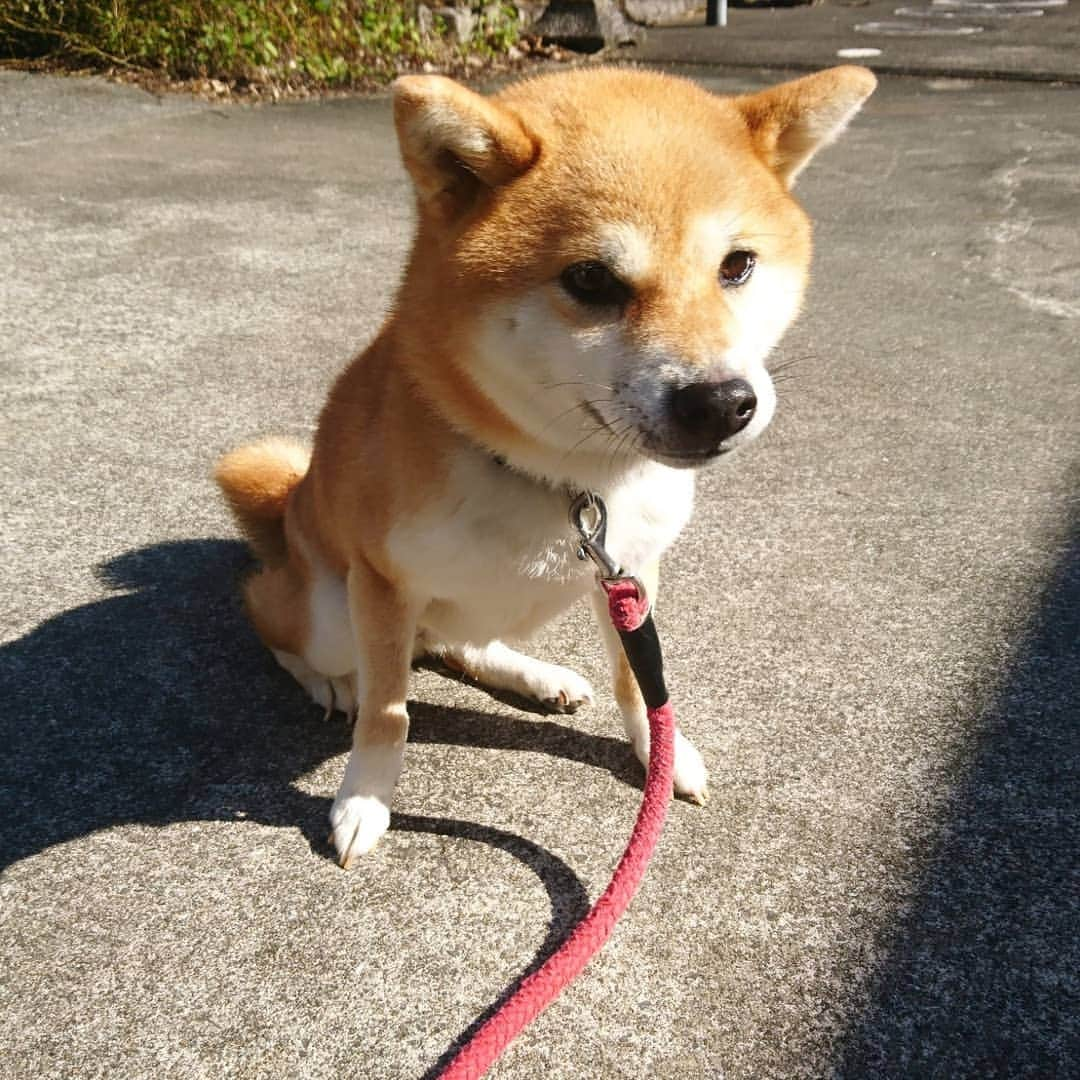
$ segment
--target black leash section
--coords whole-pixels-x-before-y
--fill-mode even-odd
[[[609,597],[609,602],[628,606],[625,618],[617,619],[613,616],[626,656],[648,709],[661,708],[670,699],[664,678],[661,645],[651,611],[651,603],[641,582],[624,572],[605,548],[607,521],[606,507],[601,497],[593,492],[585,492],[575,498],[570,507],[570,519],[579,536],[578,558],[588,558],[596,565],[598,581]],[[630,583],[636,588],[638,608],[634,609],[635,599],[627,587]]]

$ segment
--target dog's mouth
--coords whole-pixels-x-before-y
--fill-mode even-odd
[[[683,469],[701,467],[732,451],[736,448],[724,442],[704,448],[681,448],[672,446],[660,435],[641,424],[635,424],[636,435],[630,442],[633,448],[633,452],[670,467]],[[584,401],[581,409],[597,426],[597,430],[605,430],[613,437],[625,438],[628,428],[615,426],[598,411],[590,402]]]
[[[723,444],[705,450],[680,450],[668,448],[648,441],[642,447],[642,452],[659,463],[676,468],[695,468],[703,466],[732,451],[734,447]]]

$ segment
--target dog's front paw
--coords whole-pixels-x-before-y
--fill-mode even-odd
[[[390,808],[376,796],[345,795],[339,794],[332,807],[330,814],[332,830],[331,838],[338,855],[339,865],[348,870],[362,856],[370,852],[390,826]]]
[[[676,730],[675,737],[674,770],[674,789],[675,793],[698,805],[704,805],[708,799],[708,772],[702,756],[689,740],[685,738],[680,731]]]
[[[590,682],[573,670],[557,665],[534,661],[535,668],[527,674],[527,693],[555,713],[575,713],[582,705],[593,704],[593,691]]]
[[[704,805],[708,799],[708,772],[701,755],[693,745],[680,731],[676,729],[674,739],[674,754],[673,785],[675,794],[681,796],[698,805]],[[647,767],[648,763],[648,745],[647,741],[642,745],[634,742],[634,749],[640,761]]]

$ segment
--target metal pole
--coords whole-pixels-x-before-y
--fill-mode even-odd
[[[707,0],[706,13],[706,25],[711,27],[716,26],[725,27],[727,24],[727,0]]]

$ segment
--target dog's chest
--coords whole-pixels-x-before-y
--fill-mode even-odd
[[[569,519],[571,492],[548,489],[481,456],[468,455],[455,462],[445,489],[421,514],[395,527],[388,539],[388,554],[418,596],[428,601],[422,620],[424,627],[454,641],[484,642],[495,638],[526,637],[586,593],[593,586],[594,568],[577,557],[578,543]],[[631,571],[660,556],[685,524],[692,504],[693,477],[658,466],[648,466],[606,494],[609,514],[607,545],[611,554]]]

